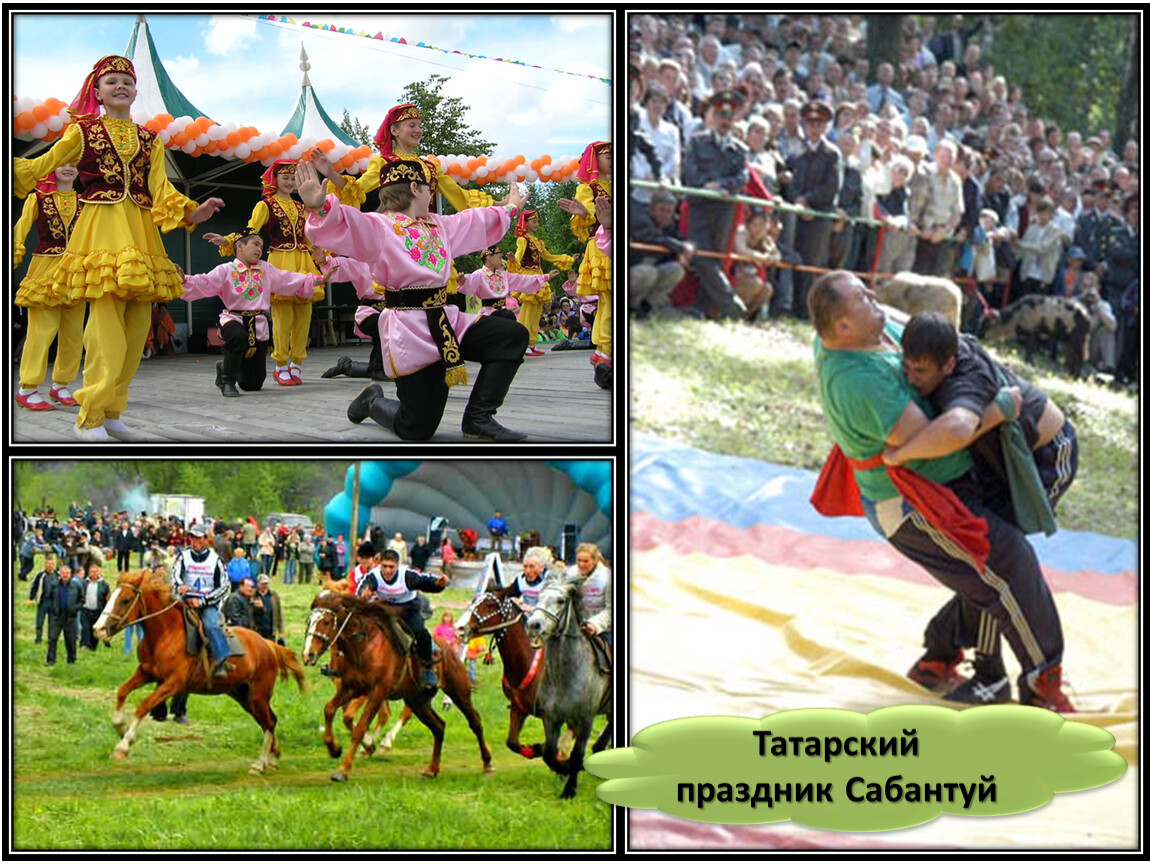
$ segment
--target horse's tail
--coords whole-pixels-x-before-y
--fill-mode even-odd
[[[306,691],[306,683],[304,669],[294,652],[289,648],[271,642],[274,649],[278,664],[279,677],[284,680],[290,677],[294,678],[301,692]]]

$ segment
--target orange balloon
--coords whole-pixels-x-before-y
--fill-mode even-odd
[[[317,146],[326,154],[330,152],[334,148],[335,144],[333,140],[329,139],[324,139],[318,142]]]
[[[31,128],[36,122],[32,111],[25,111],[16,115],[14,119],[16,127],[20,132]]]
[[[45,105],[37,105],[32,110],[32,114],[37,122],[45,122],[52,113]]]
[[[204,152],[210,154],[215,153],[218,149],[219,142],[209,140],[209,142],[203,149]]]
[[[292,133],[288,133],[281,139],[285,145],[285,149],[295,145],[298,141],[297,137]]]
[[[541,161],[538,159],[534,159],[529,163],[531,168],[537,172],[541,166]]]
[[[518,155],[515,159],[515,163],[518,167],[518,165],[523,165],[526,163],[526,159],[524,155]]]
[[[269,147],[265,146],[254,152],[255,157],[261,161],[269,157],[270,155]]]
[[[466,163],[467,169],[469,172],[473,172],[477,168],[479,164],[478,159],[474,158],[469,158]]]
[[[180,131],[171,136],[170,140],[170,144],[179,147],[183,147],[188,141],[188,137],[186,133],[182,131]]]
[[[538,160],[541,165],[550,165],[553,159],[548,155],[544,155]]]
[[[158,133],[161,131],[161,127],[158,121],[154,117],[145,123],[144,126],[149,129],[153,131]]]
[[[271,156],[275,157],[279,157],[283,150],[283,148],[279,141],[273,141],[266,148]]]
[[[206,117],[200,117],[196,118],[195,122],[201,131],[206,132],[211,126],[216,125],[214,121]]]
[[[230,148],[236,148],[241,142],[241,137],[239,131],[234,131],[227,134],[226,140]]]
[[[195,122],[190,122],[184,128],[184,132],[188,138],[193,139],[197,138],[200,133],[200,128]]]
[[[173,122],[174,118],[171,114],[165,113],[161,113],[156,115],[154,119],[158,120],[161,124],[161,128],[166,128],[169,124]]]

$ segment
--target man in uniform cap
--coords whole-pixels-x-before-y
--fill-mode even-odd
[[[804,105],[800,112],[807,141],[801,152],[787,160],[787,167],[792,176],[784,188],[785,199],[804,208],[825,212],[832,211],[840,183],[838,167],[840,155],[836,147],[823,137],[834,113],[825,101],[815,100]],[[832,219],[800,215],[795,238],[795,248],[806,266],[826,267],[829,260],[830,238],[834,224]],[[798,318],[807,318],[807,292],[814,276],[808,273],[798,273],[795,280],[796,295],[789,310]],[[786,299],[780,297],[779,312],[788,312]]]
[[[683,180],[685,186],[703,188],[730,194],[742,193],[748,180],[747,156],[750,148],[731,134],[735,110],[743,105],[744,98],[739,91],[726,90],[715,93],[709,103],[710,121],[704,130],[695,134],[688,143],[684,161]],[[689,206],[689,240],[696,249],[717,252],[726,252],[735,214],[735,204],[691,196]],[[699,281],[701,306],[714,305],[723,317],[745,318],[747,309],[730,284],[722,268],[722,259],[701,257],[693,260],[693,267]]]

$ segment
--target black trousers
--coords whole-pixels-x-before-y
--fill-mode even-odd
[[[394,431],[402,440],[426,440],[434,435],[442,418],[449,390],[445,380],[445,365],[441,360],[411,374],[399,377],[395,381],[400,407],[394,423]],[[460,343],[463,359],[484,363],[498,361],[521,364],[530,337],[527,329],[515,321],[483,315],[466,332]]]
[[[829,260],[833,221],[818,217],[806,222],[800,217],[797,223],[795,239],[795,249],[805,265],[815,267],[827,267]],[[795,295],[793,299],[792,312],[795,317],[804,320],[808,318],[807,297],[810,286],[816,278],[816,274],[801,272],[795,274]]]
[[[692,199],[689,205],[688,233],[690,242],[700,250],[725,253],[735,217],[735,206],[731,204]],[[691,266],[699,282],[700,300],[715,305],[722,311],[731,307],[735,293],[724,271],[722,259],[702,257],[692,258]]]
[[[221,336],[224,342],[225,353],[233,357],[225,356],[224,365],[225,374],[234,373],[238,387],[246,391],[256,391],[261,389],[266,379],[266,360],[267,342],[257,342],[255,354],[250,358],[244,356],[250,348],[247,325],[232,321],[221,327]]]
[[[365,318],[359,326],[360,332],[370,335],[372,342],[372,349],[369,358],[369,365],[372,369],[377,368],[383,369],[382,353],[381,342],[378,325],[379,313],[375,313]]]
[[[186,716],[187,712],[188,692],[182,691],[171,699],[171,712],[174,717]],[[168,711],[167,702],[161,702],[151,710],[150,715],[154,720],[162,722],[167,719]]]
[[[93,630],[94,626],[100,615],[102,610],[98,609],[94,610],[90,610],[83,607],[80,611],[80,641],[82,646],[90,650],[96,651],[98,643]]]
[[[117,551],[117,569],[120,573],[131,569],[130,561],[131,551],[130,549],[121,549]]]
[[[395,604],[402,612],[403,621],[415,638],[415,647],[417,655],[425,665],[430,666],[432,659],[432,638],[426,627],[421,611],[421,605],[418,599],[407,603]]]
[[[59,636],[63,635],[68,663],[75,663],[77,651],[77,625],[78,617],[77,613],[62,615],[58,612],[50,611],[48,625],[48,643],[46,659],[48,663],[55,663]]]

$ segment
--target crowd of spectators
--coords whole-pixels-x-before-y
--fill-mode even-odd
[[[775,266],[778,262],[879,273],[906,270],[958,280],[969,300],[963,318],[972,329],[980,314],[1029,294],[1078,297],[1087,305],[1099,338],[1092,355],[1098,368],[1129,382],[1138,372],[1139,146],[1134,136],[1115,154],[1110,130],[1063,129],[1030,112],[1021,93],[987,62],[980,45],[988,30],[986,17],[904,15],[899,62],[869,67],[864,15],[665,15],[643,14],[629,18],[630,176],[635,179],[778,199],[834,216],[827,218],[750,207],[736,220],[732,205],[635,186],[630,189],[630,240],[668,248],[670,252],[629,251],[632,314],[749,317],[806,316],[805,287],[811,276]],[[736,151],[749,167],[743,175],[721,174],[714,164]],[[698,251],[741,252],[749,261],[706,259]],[[697,276],[697,299],[684,289],[688,272]],[[883,227],[855,221],[850,217],[877,219]]]

